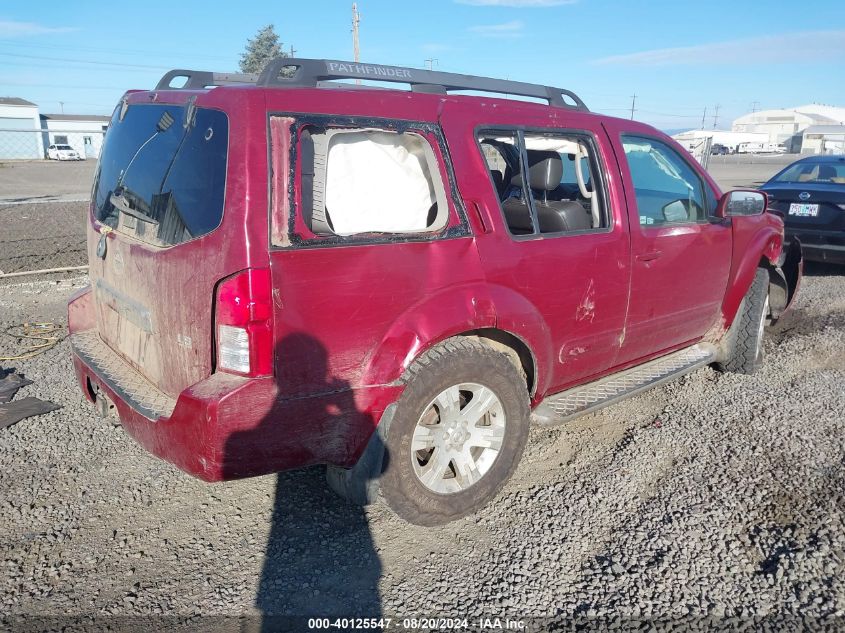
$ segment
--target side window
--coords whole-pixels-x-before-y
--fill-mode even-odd
[[[662,225],[705,221],[709,204],[705,198],[704,183],[689,164],[672,148],[657,140],[632,136],[622,136],[623,145],[635,190],[640,225]]]
[[[351,236],[376,233],[414,233],[438,231],[447,225],[449,211],[445,191],[432,147],[427,139],[416,133],[364,128],[323,128],[308,125],[301,133],[300,173],[302,186],[301,197],[304,223],[317,235]]]
[[[526,132],[522,135],[507,132],[490,131],[481,133],[478,140],[489,169],[492,182],[498,193],[507,225],[512,235],[555,234],[587,231],[607,228],[609,224],[602,187],[595,187],[593,175],[599,169],[594,145],[588,135]]]

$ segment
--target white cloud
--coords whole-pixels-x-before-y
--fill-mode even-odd
[[[7,38],[24,37],[48,34],[69,32],[79,30],[71,27],[49,27],[30,22],[23,22],[0,20],[0,38]]]
[[[821,64],[845,56],[845,30],[789,33],[690,46],[650,50],[627,54],[609,56],[593,60],[592,64],[603,65],[656,66],[706,64],[735,64],[743,66],[777,62],[813,62]]]
[[[517,38],[523,36],[524,22],[516,20],[511,22],[489,25],[480,25],[470,26],[467,30],[482,37],[497,38]]]
[[[456,3],[474,6],[494,6],[505,7],[528,8],[541,8],[573,4],[579,0],[455,0]]]

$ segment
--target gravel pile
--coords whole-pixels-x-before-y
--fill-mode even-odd
[[[624,625],[645,619],[684,629],[694,626],[801,628],[801,618],[834,631],[845,626],[845,279],[833,268],[810,271],[794,312],[767,335],[765,368],[754,376],[723,375],[708,368],[562,428],[534,430],[522,465],[498,499],[478,514],[438,529],[405,525],[380,505],[363,510],[346,504],[326,489],[320,468],[212,486],[195,480],[143,452],[120,428],[95,417],[74,383],[67,343],[16,367],[36,382],[19,393],[59,402],[64,409],[20,422],[0,434],[0,614],[309,614],[417,616],[602,618]],[[23,320],[63,318],[63,299],[78,282],[0,285],[0,329]]]

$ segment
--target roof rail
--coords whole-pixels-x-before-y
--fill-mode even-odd
[[[176,69],[166,72],[156,86],[155,90],[179,89],[190,90],[204,89],[208,87],[228,85],[255,84],[258,78],[258,74],[248,73],[226,73],[180,69]],[[185,78],[184,84],[176,86],[171,85],[174,79]]]
[[[179,89],[201,89],[212,86],[225,85],[250,84],[266,87],[328,87],[327,82],[340,79],[359,79],[408,84],[413,92],[440,94],[463,90],[538,98],[545,100],[552,106],[588,111],[587,106],[573,91],[544,85],[404,67],[331,60],[281,57],[270,61],[259,75],[180,70],[172,70],[165,74],[156,86],[156,90],[175,89],[170,84],[176,77],[186,77],[186,82]]]

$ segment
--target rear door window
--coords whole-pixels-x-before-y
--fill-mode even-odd
[[[603,187],[594,187],[593,173],[598,173],[598,156],[595,144],[589,134],[576,132],[547,132],[487,130],[479,134],[478,143],[489,170],[490,177],[499,199],[509,232],[515,236],[528,236],[540,234],[568,234],[608,229],[609,223]]]
[[[228,144],[228,119],[222,111],[166,104],[120,106],[113,117],[104,143],[94,184],[95,215],[99,221],[121,232],[158,246],[171,246],[208,234],[220,224],[223,212]]]

